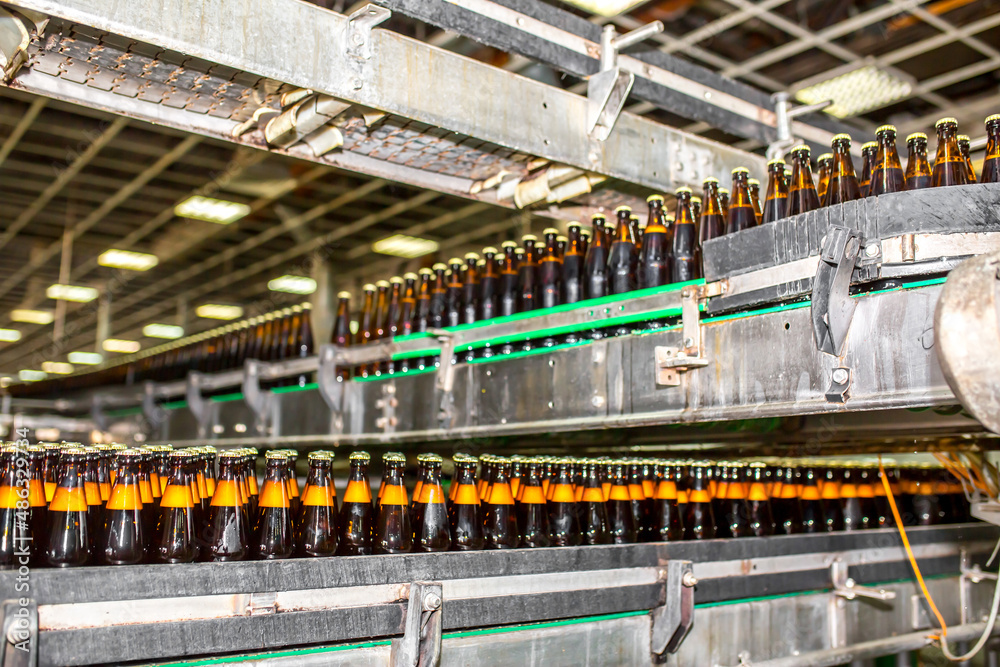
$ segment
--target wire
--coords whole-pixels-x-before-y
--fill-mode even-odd
[[[950,651],[947,644],[947,626],[927,587],[916,560],[914,556],[885,471],[881,455],[879,455],[879,465],[880,477],[887,496],[894,519],[910,563],[924,597],[937,620],[941,628],[940,637],[932,637],[939,640],[940,645],[943,655],[952,662],[960,662],[969,660],[977,654],[985,645],[991,635],[1000,607],[1000,578],[995,586],[991,612],[983,634],[974,647],[967,653],[961,656],[954,656]]]

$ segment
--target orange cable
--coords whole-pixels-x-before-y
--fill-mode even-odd
[[[884,468],[881,455],[879,455],[879,467],[881,480],[887,496],[893,516],[910,563],[913,569],[922,592],[941,627],[940,641],[944,643],[947,633],[947,626],[932,597],[926,585],[912,550],[890,486]]]

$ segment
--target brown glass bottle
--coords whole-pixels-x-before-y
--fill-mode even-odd
[[[828,467],[822,472],[822,483],[820,488],[826,532],[835,532],[843,530],[844,524],[840,495],[841,473],[839,469]]]
[[[340,537],[337,552],[338,556],[368,555],[372,553],[372,535],[374,520],[371,491],[368,476],[370,457],[367,452],[360,451],[350,454],[350,473],[339,516]]]
[[[653,505],[651,497],[647,497],[643,483],[641,462],[633,460],[627,465],[626,472],[630,502],[636,531],[636,539],[640,542],[652,541],[652,525]]]
[[[584,298],[585,255],[586,251],[580,223],[576,222],[569,222],[567,236],[567,244],[562,263],[562,303],[576,303]]]
[[[704,180],[703,187],[703,206],[698,228],[698,243],[696,247],[696,264],[699,273],[696,277],[702,277],[701,250],[707,241],[722,236],[726,233],[726,215],[721,203],[719,183],[717,179],[710,177]],[[677,232],[675,230],[675,249]]]
[[[423,470],[423,482],[420,487],[419,496],[415,498],[413,517],[413,552],[437,552],[450,550],[451,542],[449,520],[444,491],[441,485],[441,476],[442,458],[435,454],[424,454],[417,458]],[[418,495],[415,489],[414,496]]]
[[[981,183],[1000,183],[1000,114],[995,114],[986,118],[985,123],[987,138],[986,150],[982,170]]]
[[[110,565],[134,565],[142,562],[146,555],[146,536],[143,515],[143,505],[139,485],[140,466],[143,451],[135,449],[128,449],[117,454],[116,459],[117,472],[111,494],[103,513],[103,524],[98,540],[98,549],[99,563]]]
[[[518,489],[518,501],[516,507],[518,525],[520,533],[519,547],[524,548],[547,547],[551,545],[549,533],[550,528],[545,495],[542,485],[541,471],[542,465],[541,461],[537,459],[528,459],[524,478]]]
[[[583,490],[579,504],[579,519],[581,543],[586,545],[607,544],[611,542],[606,504],[600,474],[600,464],[593,462],[589,462],[584,466],[583,475]]]
[[[828,191],[830,178],[833,170],[833,153],[824,153],[817,158],[817,185],[816,183],[817,194],[822,205],[825,205],[826,195]]]
[[[633,543],[638,540],[638,534],[630,496],[626,474],[626,462],[616,461],[611,464],[611,481],[610,494],[607,501],[608,527],[609,535],[613,544],[622,544]]]
[[[404,484],[403,473],[405,466],[405,458],[402,454],[391,453],[383,456],[385,467],[381,496],[378,500],[378,511],[375,522],[372,542],[374,554],[394,554],[410,552],[413,544],[413,534],[410,521],[407,490]]]
[[[941,516],[939,498],[935,492],[933,480],[926,469],[918,469],[911,472],[913,480],[912,506],[915,526],[926,526],[937,525],[941,523]]]
[[[295,554],[300,557],[319,557],[332,556],[336,553],[338,545],[338,535],[336,497],[331,471],[333,456],[330,452],[314,451],[308,455],[309,469],[301,500],[301,508],[294,530]]]
[[[713,512],[707,472],[704,463],[691,466],[687,496],[684,511],[684,540],[697,540],[712,539],[716,536],[715,531],[716,522]]]
[[[698,237],[698,231],[691,205],[692,194],[690,188],[682,187],[676,190],[677,208],[673,230],[671,273],[671,282],[685,282],[696,279],[701,276],[701,268],[699,262],[699,250],[701,242]],[[710,187],[706,180],[706,188]]]
[[[762,224],[763,218],[763,211],[760,196],[760,181],[755,178],[750,178],[748,181],[748,188],[750,196],[750,200],[757,219],[757,225]]]
[[[18,500],[26,500],[28,517],[27,523],[29,532],[32,538],[28,548],[30,565],[44,566],[45,560],[48,520],[48,505],[45,498],[44,479],[44,462],[47,455],[47,449],[39,444],[28,446],[26,453],[28,465],[27,498],[22,498],[20,491]],[[23,564],[19,556],[18,565]]]
[[[859,199],[861,195],[850,152],[851,140],[850,136],[846,134],[839,134],[834,136],[832,141],[833,155],[833,163],[826,193],[823,202],[825,207]]]
[[[800,494],[801,533],[816,533],[825,532],[827,523],[825,516],[823,501],[820,494],[819,481],[815,468],[809,467],[803,469],[797,469]]]
[[[301,505],[301,501],[296,468],[298,453],[296,449],[284,449],[282,450],[274,450],[283,452],[286,456],[286,473],[285,478],[288,498],[292,517],[297,516],[300,510]]]
[[[949,117],[940,119],[935,126],[937,134],[937,147],[936,156],[932,172],[931,187],[940,187],[966,184],[965,162],[958,144],[957,134],[958,126],[957,121],[953,118]]]
[[[445,326],[457,326],[462,323],[463,315],[463,301],[465,263],[459,258],[451,258],[448,263],[449,269],[447,275],[445,304]]]
[[[492,475],[488,488],[484,521],[485,549],[512,549],[517,547],[520,541],[519,525],[512,491],[509,483],[510,461],[495,456],[491,461]]]
[[[792,175],[790,180],[788,196],[788,207],[787,216],[793,216],[810,211],[820,207],[820,200],[814,184],[810,163],[810,148],[805,145],[798,145],[791,150],[792,164]]]
[[[839,492],[843,525],[842,530],[847,531],[861,530],[869,528],[868,518],[863,511],[858,486],[860,479],[851,468],[845,468],[843,472]]]
[[[517,292],[517,312],[525,312],[533,310],[539,307],[538,263],[536,259],[536,251],[537,237],[531,234],[522,236],[522,243],[524,250],[524,260],[520,262],[518,269]]]
[[[546,228],[543,233],[545,241],[541,260],[537,268],[539,303],[541,308],[549,308],[557,306],[561,303],[562,293],[562,264],[557,245],[558,230],[554,228]]]
[[[209,516],[200,554],[202,560],[220,562],[245,560],[250,558],[248,520],[239,483],[237,468],[244,454],[236,449],[219,453],[219,477],[209,511]]]
[[[615,238],[611,243],[608,255],[607,275],[608,281],[608,293],[612,295],[625,293],[637,289],[638,248],[636,244],[634,229],[631,223],[631,209],[626,206],[616,208],[617,223],[616,227]]]
[[[46,561],[49,566],[56,567],[84,566],[90,562],[91,531],[98,531],[99,527],[90,525],[84,481],[87,453],[81,448],[67,448],[60,453],[58,483],[48,508],[49,526],[46,554]]]
[[[730,205],[730,190],[720,187],[718,191],[719,200],[722,212],[725,220],[728,220],[728,217]]]
[[[784,177],[785,161],[781,159],[775,159],[768,162],[768,182],[761,223],[767,223],[774,222],[788,216],[789,191]]]
[[[395,335],[399,337],[408,336],[415,332],[415,323],[417,300],[417,286],[419,279],[417,273],[407,272],[402,277],[403,284],[400,292],[399,307],[395,327]]]
[[[258,502],[258,512],[251,542],[251,554],[254,559],[267,560],[289,558],[294,555],[294,547],[292,521],[293,512],[288,493],[289,486],[288,481],[289,457],[286,452],[276,450],[265,453],[265,467],[264,480]]]
[[[908,152],[907,164],[905,174],[905,188],[907,191],[932,187],[932,177],[927,154],[927,135],[918,131],[907,136],[906,141]]]
[[[455,551],[473,551],[483,549],[485,545],[484,520],[475,474],[477,461],[475,457],[459,454],[454,457],[456,469],[456,488],[449,507],[451,534],[451,549]]]
[[[0,451],[0,570],[9,570],[18,568],[20,553],[26,551],[34,537],[24,519],[27,508],[21,497],[21,491],[24,487],[18,476],[19,463],[25,458],[26,452],[23,448],[12,445],[4,445]],[[22,505],[22,518],[18,518],[18,504]],[[28,565],[27,559],[24,564]]]
[[[654,496],[654,526],[653,537],[654,541],[670,542],[681,540],[683,536],[684,528],[677,497],[677,488],[672,466],[657,462],[656,467],[657,481]]]
[[[443,263],[436,263],[432,266],[433,280],[431,284],[428,318],[428,328],[443,328],[448,325],[448,280],[446,274],[449,267]]]
[[[862,198],[866,197],[870,195],[870,185],[876,157],[878,149],[878,143],[874,141],[866,142],[862,145],[862,158],[863,160],[862,171],[858,182],[859,186],[859,191]]]
[[[97,468],[99,453],[93,447],[84,447],[86,458],[84,472],[84,486],[88,507],[88,517],[90,521],[90,525],[94,527],[90,535],[91,539],[90,550],[95,562],[100,560],[98,547],[104,520],[104,504],[100,495]],[[147,477],[145,487],[142,486],[142,480],[140,480],[141,490],[143,491],[144,499],[151,503],[152,499]]]
[[[192,455],[185,451],[172,451],[167,457],[170,470],[159,504],[156,527],[151,541],[150,552],[152,561],[158,563],[183,563],[192,562],[198,558],[197,527],[194,501],[185,473],[185,466],[191,466],[194,462]]]
[[[740,167],[732,170],[732,198],[729,205],[727,217],[726,230],[727,235],[757,226],[757,219],[749,195],[748,182],[747,184],[749,171],[745,168]]]
[[[960,152],[962,156],[965,167],[965,177],[967,185],[978,182],[974,167],[971,160],[971,138],[966,135],[958,135],[957,139]]]
[[[431,317],[431,307],[433,286],[435,279],[435,272],[427,268],[422,268],[418,271],[417,300],[413,328],[414,332],[425,332],[430,325]]]
[[[498,315],[498,304],[500,284],[497,249],[493,247],[487,247],[482,250],[483,259],[479,274],[478,292],[476,297],[478,306],[476,316],[477,320],[488,320]]]
[[[789,465],[778,470],[782,482],[776,495],[772,497],[772,508],[775,514],[776,524],[776,533],[787,535],[798,533],[802,531],[802,512],[799,497],[801,493],[801,488],[797,481],[796,469]]]
[[[592,237],[585,256],[584,279],[584,294],[587,299],[599,298],[607,295],[607,266],[609,242],[606,230],[606,218],[600,214],[594,214],[592,218]]]
[[[891,125],[883,125],[878,128],[876,132],[877,149],[873,164],[868,196],[876,196],[903,191],[905,187],[905,180],[896,145],[896,127]]]
[[[769,468],[765,464],[756,462],[750,464],[746,481],[748,485],[747,492],[746,506],[749,520],[749,534],[758,538],[775,534],[775,521],[768,486],[772,482]]]
[[[715,514],[720,528],[725,536],[729,537],[738,538],[750,536],[751,532],[747,502],[747,469],[745,465],[735,463],[728,466],[728,482],[726,486],[725,495],[720,504],[721,511]]]
[[[672,274],[673,230],[668,227],[663,208],[664,198],[660,195],[652,195],[647,198],[648,208],[647,224],[642,239],[639,262],[640,268],[637,286],[641,289],[661,286],[670,283]]]
[[[331,338],[331,344],[343,347],[348,347],[352,344],[350,326],[350,302],[351,296],[350,292],[342,291],[337,294],[338,302]],[[342,369],[338,369],[338,375],[345,379],[350,376],[347,368]]]
[[[499,286],[497,312],[497,316],[508,316],[517,312],[518,294],[517,290],[518,282],[518,262],[516,256],[517,243],[513,241],[506,241],[501,244]]]
[[[57,443],[44,443],[45,453],[45,458],[43,464],[43,472],[46,502],[50,503],[54,496],[59,480],[61,452],[61,445]]]
[[[572,470],[573,460],[565,458],[557,461],[556,466],[555,477],[550,483],[547,493],[548,523],[551,546],[578,546],[581,542],[580,529],[575,486],[572,476]]]

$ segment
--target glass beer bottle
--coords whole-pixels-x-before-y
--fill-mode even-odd
[[[810,148],[805,145],[799,145],[791,149],[792,165],[792,175],[790,180],[788,198],[788,208],[787,215],[792,216],[802,214],[820,207],[820,200],[813,179],[810,162]]]
[[[441,483],[442,458],[436,454],[423,454],[418,460],[424,468],[423,481],[420,488],[420,493],[416,501],[413,522],[413,552],[436,552],[449,550],[451,543],[450,530],[445,496]]]
[[[824,201],[824,206],[831,206],[859,199],[861,194],[850,151],[851,137],[846,134],[837,134],[832,138],[833,158],[833,163]]]
[[[936,156],[932,172],[931,187],[940,187],[966,184],[965,163],[958,144],[957,135],[958,125],[956,119],[949,117],[939,119],[935,125],[937,136],[937,147]]]
[[[974,167],[971,160],[971,138],[967,135],[958,135],[958,143],[960,152],[962,156],[965,167],[965,173],[966,183],[970,184],[978,182]]]
[[[93,540],[91,534],[100,528],[90,524],[84,481],[87,454],[83,448],[70,447],[60,452],[58,482],[48,509],[49,527],[46,554],[47,564],[52,567],[65,567],[82,566],[89,563],[91,558],[90,547]]]
[[[637,286],[638,249],[631,220],[631,209],[627,206],[621,206],[616,209],[617,222],[615,239],[611,243],[608,255],[607,275],[608,279],[608,293],[612,295],[621,294],[635,290]]]
[[[522,548],[550,547],[549,522],[546,504],[545,492],[542,487],[541,470],[542,464],[540,459],[528,459],[526,465],[527,469],[524,479],[518,490],[518,502],[516,506],[518,527],[520,531],[520,540],[518,546]]]
[[[156,527],[151,541],[150,552],[153,562],[160,563],[186,563],[195,561],[199,554],[194,500],[185,473],[185,467],[194,465],[193,457],[189,452],[178,450],[167,454],[169,471],[158,508]]]
[[[509,484],[510,462],[499,457],[492,457],[492,478],[487,489],[486,507],[484,523],[486,542],[485,549],[512,549],[518,546],[520,539],[519,529],[513,494]]]
[[[905,179],[896,146],[896,128],[892,125],[882,125],[876,131],[877,150],[873,165],[868,195],[875,196],[904,191]]]
[[[686,187],[681,187],[676,191],[677,207],[673,229],[672,260],[671,271],[671,282],[685,282],[696,279],[701,276],[701,269],[698,252],[701,242],[698,236],[698,229],[691,205],[692,191]]]
[[[878,143],[875,141],[865,142],[862,146],[862,156],[863,162],[861,175],[859,179],[859,190],[862,198],[866,197],[870,195],[870,185],[876,157],[878,149]]]
[[[986,183],[1000,183],[1000,114],[995,114],[986,118],[985,123],[987,135],[987,142],[985,155],[982,170],[982,177],[981,182]]]
[[[921,132],[911,133],[905,138],[908,150],[908,156],[905,174],[905,187],[906,191],[928,188],[932,186],[932,177],[927,155],[927,135]]]
[[[673,246],[673,230],[668,227],[663,208],[664,198],[660,195],[652,195],[647,198],[648,208],[648,215],[646,228],[643,234],[640,253],[638,285],[640,289],[662,286],[671,282]]]
[[[402,454],[392,453],[383,456],[385,467],[382,489],[378,503],[378,510],[372,540],[374,554],[390,554],[407,553],[411,551],[413,540],[408,505],[408,495],[403,479],[403,473],[405,466],[405,458]]]
[[[289,488],[289,456],[284,450],[275,450],[265,453],[265,466],[264,481],[258,501],[258,513],[253,532],[251,551],[253,558],[263,560],[290,558],[294,555],[292,520],[293,512],[288,492]]]
[[[339,516],[340,537],[337,552],[338,556],[368,555],[372,553],[372,534],[374,521],[371,492],[368,475],[370,456],[367,452],[357,451],[350,454],[350,474]]]
[[[237,450],[230,450],[219,453],[219,477],[217,481],[215,493],[212,497],[206,529],[202,539],[201,559],[212,562],[240,561],[250,558],[248,518],[242,497],[238,476],[238,467],[242,458],[245,454]]]
[[[817,159],[817,176],[818,180],[816,186],[817,192],[821,205],[825,205],[826,197],[829,187],[829,183],[833,167],[833,153],[823,153]]]
[[[483,549],[485,545],[484,520],[475,474],[477,461],[475,457],[457,453],[454,458],[456,469],[456,486],[450,507],[451,549],[455,551],[471,551]]]
[[[338,545],[338,535],[336,493],[331,473],[333,453],[325,451],[315,451],[308,454],[309,470],[301,498],[301,508],[294,533],[295,554],[300,557],[322,557],[335,555]]]
[[[143,451],[136,449],[128,449],[116,455],[117,473],[111,494],[103,513],[103,523],[98,545],[100,562],[109,565],[132,565],[141,563],[146,557],[146,534],[143,516],[143,503],[139,485],[140,467],[142,463]]]
[[[784,178],[785,161],[781,158],[768,162],[768,182],[761,222],[766,223],[774,222],[788,215],[789,190]]]

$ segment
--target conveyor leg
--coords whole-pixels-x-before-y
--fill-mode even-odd
[[[404,637],[392,641],[390,663],[391,667],[437,667],[441,657],[442,623],[441,615],[443,605],[442,586],[441,582],[415,582],[410,585],[409,599],[404,626]]]

